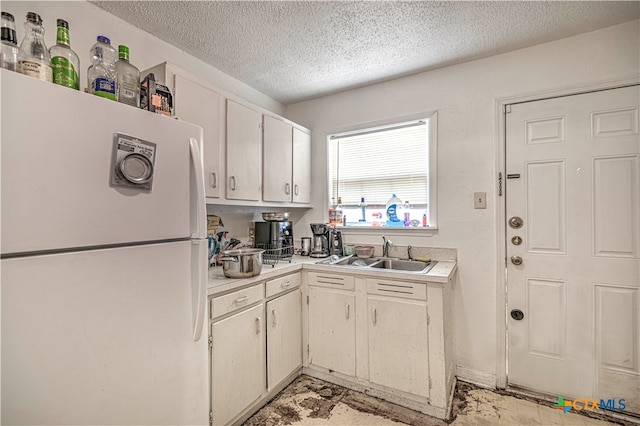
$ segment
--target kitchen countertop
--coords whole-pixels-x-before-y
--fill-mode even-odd
[[[264,264],[260,274],[254,277],[241,279],[225,277],[221,266],[211,267],[208,273],[208,283],[207,290],[208,296],[216,296],[249,286],[259,282],[302,270],[319,271],[338,273],[347,273],[355,275],[364,275],[390,279],[401,279],[425,282],[446,284],[457,268],[457,261],[439,261],[427,274],[420,274],[408,272],[395,271],[373,270],[369,268],[361,268],[350,266],[316,264],[323,259],[294,255],[290,263],[288,260],[280,261],[274,266]]]

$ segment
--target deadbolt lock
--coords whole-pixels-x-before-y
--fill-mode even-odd
[[[508,222],[510,227],[516,229],[521,228],[523,225],[523,219],[519,217],[515,216],[511,218],[510,218]]]
[[[520,245],[522,242],[522,238],[518,236],[514,236],[513,238],[512,236],[511,242],[515,245]]]
[[[517,265],[515,266],[522,265],[523,261],[523,259],[519,256],[512,256],[511,259],[512,264]]]
[[[521,321],[524,317],[524,313],[521,310],[517,309],[513,309],[510,313],[510,314],[513,319],[517,321]]]

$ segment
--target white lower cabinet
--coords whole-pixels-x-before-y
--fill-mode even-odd
[[[309,351],[308,356],[309,364],[323,368],[332,373],[336,372],[349,376],[355,376],[356,364],[356,302],[354,288],[354,278],[346,275],[310,272],[308,276],[309,282],[308,294],[309,298],[308,315],[308,339]]]
[[[265,349],[264,318],[264,304],[260,304],[213,323],[211,327],[212,345],[211,365],[212,373],[212,425],[226,425],[233,419],[263,395],[265,388],[265,376],[264,371],[266,362]]]
[[[429,362],[427,324],[427,307],[426,300],[413,300],[400,297],[379,296],[375,294],[368,294],[367,298],[368,318],[368,344],[369,380],[373,383],[401,391],[424,397],[429,397]],[[389,289],[390,294],[406,295],[407,286],[391,282],[379,282],[375,280],[367,280],[368,287],[376,287],[382,285]],[[395,288],[401,291],[393,294]]]
[[[266,306],[267,318],[267,376],[268,390],[272,390],[302,365],[302,298],[300,288],[288,293],[267,302]]]
[[[211,322],[210,333],[211,383],[211,424],[215,426],[239,424],[247,418],[286,384],[285,380],[294,378],[302,363],[302,297],[300,287],[301,273],[297,272],[266,281],[259,282],[246,288],[214,297],[209,301]]]
[[[336,290],[314,287],[309,287],[309,364],[323,367],[332,372],[336,372],[355,377],[355,295]]]
[[[401,279],[380,279],[373,276],[328,273],[312,271],[308,273],[308,322],[307,339],[309,350],[304,372],[313,376],[340,384],[443,419],[447,417],[454,381],[450,311],[450,279],[448,283],[434,283]],[[430,315],[438,316],[434,320]]]

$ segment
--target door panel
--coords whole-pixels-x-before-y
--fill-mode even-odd
[[[506,165],[508,174],[506,200],[507,220],[516,216],[522,218],[522,228],[506,225],[507,243],[508,311],[520,309],[524,314],[522,319],[508,317],[508,383],[565,398],[626,399],[627,411],[640,412],[640,249],[640,140],[638,132],[638,104],[640,97],[638,86],[630,87],[513,105],[506,117]],[[522,238],[522,244],[513,243],[515,236]]]

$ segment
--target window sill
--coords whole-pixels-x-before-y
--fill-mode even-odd
[[[432,236],[438,233],[438,227],[391,227],[369,226],[339,226],[335,228],[340,230],[343,236],[346,235],[365,235],[408,236],[408,235],[415,236]]]

